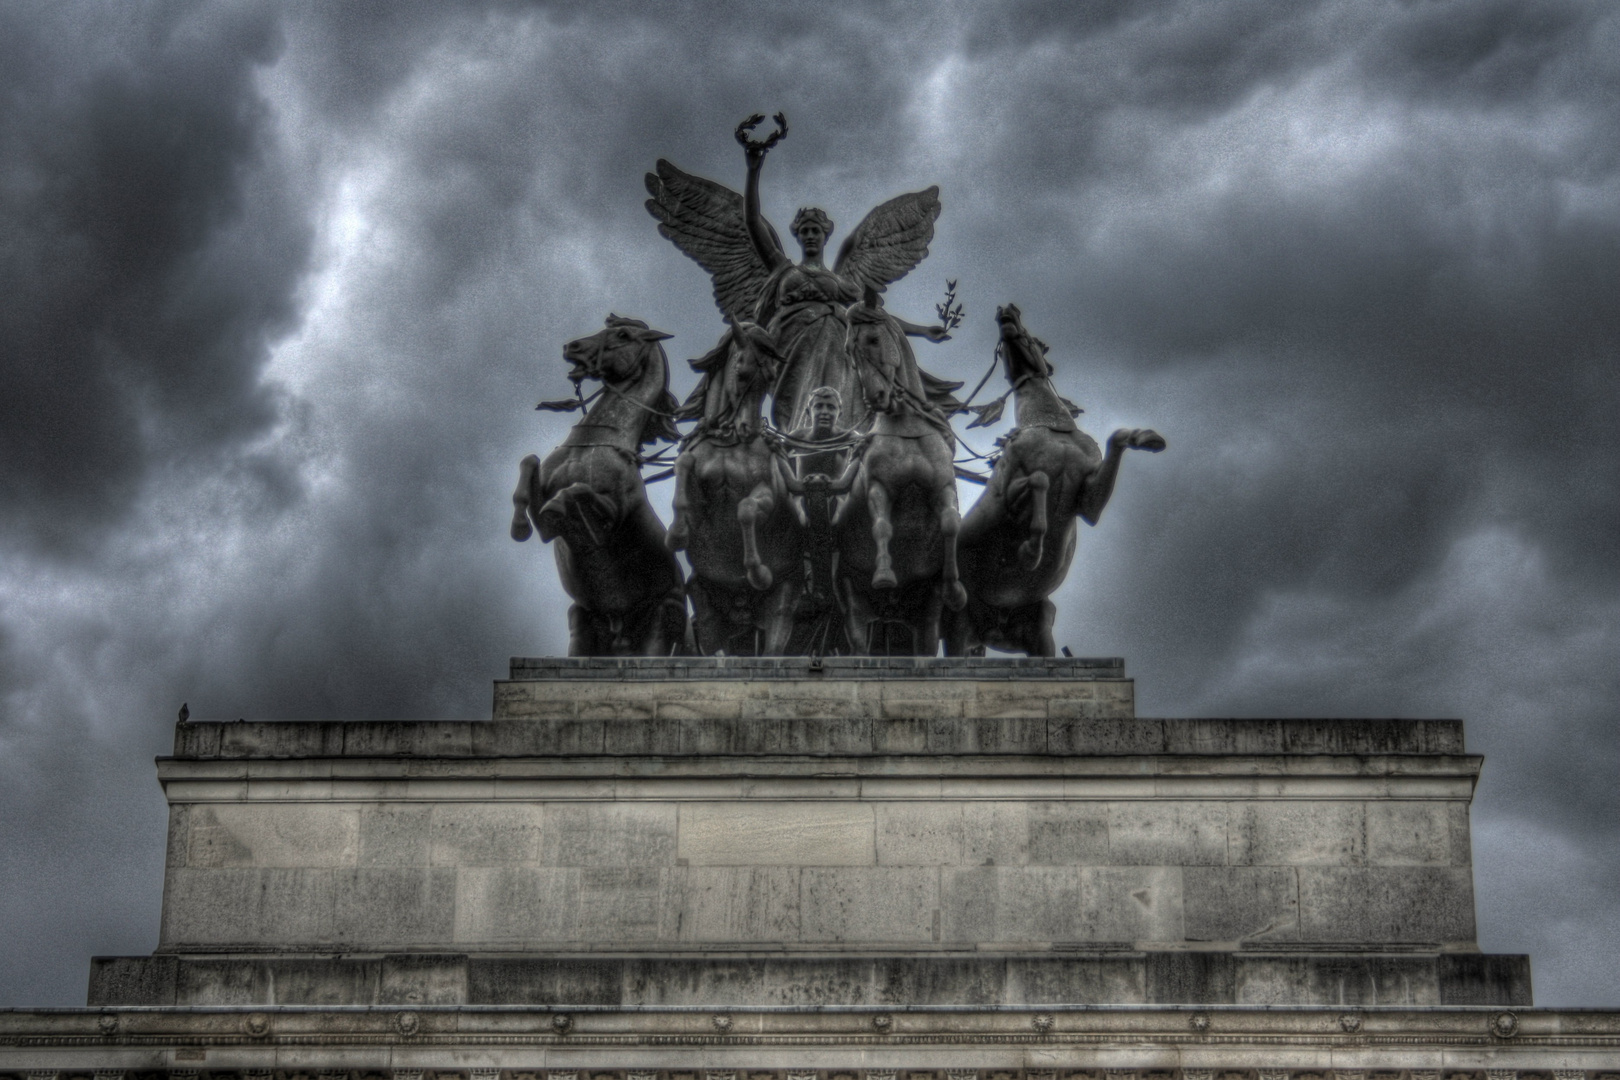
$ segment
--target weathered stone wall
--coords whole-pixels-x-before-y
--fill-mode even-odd
[[[1193,943],[1329,942],[1380,945],[1468,946],[1475,939],[1466,802],[1446,798],[1350,799],[1355,782],[1343,778],[1331,799],[1237,797],[1253,780],[1232,776],[1226,799],[1131,799],[1132,779],[1116,780],[1119,797],[1063,795],[1064,783],[959,776],[852,783],[843,798],[805,789],[836,786],[807,777],[618,782],[611,801],[594,801],[587,781],[565,801],[544,781],[494,781],[504,798],[471,801],[492,783],[452,778],[395,781],[418,789],[414,801],[390,801],[381,778],[377,801],[247,799],[174,805],[161,941],[165,950],[243,947],[297,949],[662,949],[702,946],[947,948],[1084,943],[1157,948]],[[1005,797],[1020,786],[1032,789],[1027,801]],[[1382,789],[1398,778],[1376,777],[1365,786]]]
[[[172,809],[159,956],[97,961],[91,996],[97,1002],[195,1004],[569,1001],[599,1005],[1141,1003],[1528,1004],[1530,979],[1522,958],[1481,958],[1475,942],[1467,809],[1479,770],[1456,721],[1136,719],[1132,687],[1118,661],[749,660],[518,660],[496,689],[493,719],[475,722],[183,723],[159,773]]]

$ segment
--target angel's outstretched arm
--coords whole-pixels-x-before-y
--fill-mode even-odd
[[[759,188],[759,179],[765,157],[765,151],[749,146],[747,150],[747,175],[744,197],[744,216],[749,236],[758,255],[769,271],[773,272],[790,261],[777,245],[775,237],[763,218],[760,207]]]
[[[895,321],[906,335],[924,337],[932,342],[939,343],[950,339],[950,335],[943,325],[926,326],[912,323],[895,316]]]

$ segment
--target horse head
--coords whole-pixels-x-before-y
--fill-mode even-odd
[[[651,328],[643,321],[609,314],[603,329],[595,334],[568,342],[563,349],[564,359],[572,366],[568,377],[577,386],[586,379],[600,380],[617,396],[633,402],[645,418],[639,437],[641,444],[661,439],[673,440],[679,437],[672,422],[675,403],[668,390],[668,363],[660,342],[673,336]]]
[[[651,329],[644,321],[609,314],[603,329],[592,335],[568,342],[563,349],[564,358],[572,366],[568,377],[577,384],[587,378],[600,380],[609,385],[621,386],[639,380],[651,359],[662,359],[662,348],[657,342],[670,338],[670,334]]]
[[[691,367],[701,375],[700,382],[678,414],[679,419],[700,421],[699,427],[690,434],[689,440],[708,433],[737,428],[757,429],[762,397],[778,375],[783,361],[773,337],[766,329],[752,322],[743,322],[727,329],[715,348],[704,356],[689,362]]]
[[[875,295],[869,289],[866,300],[849,308],[847,313],[846,350],[868,407],[876,412],[887,413],[901,410],[906,405],[905,396],[899,389],[907,382],[903,359],[892,346],[893,336],[888,327],[889,317],[876,302]]]
[[[1001,345],[999,350],[1004,360],[1006,379],[1015,385],[1027,377],[1049,378],[1054,371],[1046,356],[1049,347],[1027,331],[1022,322],[1020,309],[1013,303],[997,307],[996,318],[1000,331]]]

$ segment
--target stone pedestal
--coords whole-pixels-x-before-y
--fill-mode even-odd
[[[702,1080],[1620,1080],[1620,1014],[1531,1009],[1527,958],[1480,955],[1475,943],[1467,809],[1480,768],[1455,721],[1140,719],[1120,661],[768,660],[514,661],[488,722],[184,723],[158,770],[172,813],[160,948],[153,956],[96,959],[87,1010],[0,1011],[0,1080]]]
[[[1481,760],[1465,753],[1459,721],[1140,719],[1120,660],[514,660],[487,722],[188,723],[178,727],[175,754],[158,762],[172,814],[160,947],[153,957],[96,959],[90,1003],[171,1005],[976,1006],[1107,1004],[1529,1005],[1527,959],[1480,955],[1475,940],[1467,810]]]

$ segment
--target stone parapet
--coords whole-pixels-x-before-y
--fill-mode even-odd
[[[562,956],[451,954],[104,957],[92,964],[90,1005],[515,1005],[796,1007],[1042,1004],[1267,1004],[1282,1001],[1314,1005],[1396,1006],[1527,1005],[1532,1001],[1528,957],[1424,952],[1333,952],[1319,944],[1312,953],[1254,950],[1141,952],[1128,949],[1001,954],[968,952],[879,956],[748,954],[712,950],[699,955]]]
[[[787,657],[720,657],[512,657],[509,664],[510,680],[628,681],[786,681],[820,679],[893,680],[902,679],[1065,681],[1125,680],[1123,658],[1044,657],[895,657],[873,656]]]
[[[744,719],[738,716],[579,716],[573,704],[574,716],[477,721],[276,721],[190,722],[176,726],[174,759],[237,760],[368,758],[506,758],[603,755],[672,757],[793,754],[890,755],[1050,755],[1074,757],[1260,755],[1294,757],[1321,755],[1461,755],[1464,751],[1462,722],[1454,720],[1294,719],[1175,719],[1030,715],[989,717],[809,716]],[[526,684],[550,689],[552,696],[560,692],[555,684]]]

